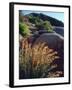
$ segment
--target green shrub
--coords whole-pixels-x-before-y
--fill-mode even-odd
[[[51,25],[49,21],[44,21],[43,24],[44,29],[48,31],[48,32],[52,32],[53,30]]]
[[[30,31],[28,26],[24,23],[19,23],[19,32],[22,36],[26,36],[30,35]]]
[[[43,30],[41,29],[46,30],[49,32],[53,32],[53,30],[52,26],[49,21],[44,21],[40,20],[40,22],[37,22],[36,20],[36,24],[37,28]]]

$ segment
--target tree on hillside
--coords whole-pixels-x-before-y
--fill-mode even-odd
[[[29,16],[29,21],[34,24],[40,23],[41,21],[41,19],[37,16],[38,17],[33,16]]]
[[[22,22],[23,22],[23,14],[21,9],[19,12],[19,21]]]

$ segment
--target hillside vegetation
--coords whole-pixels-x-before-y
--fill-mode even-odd
[[[59,27],[64,27],[64,25],[63,22],[60,21],[54,18],[41,13],[40,14],[37,14],[37,13],[31,13],[27,15],[30,18],[30,21],[32,21],[34,23],[35,22],[35,19],[40,19],[44,21],[49,21],[51,23],[52,26],[59,26]],[[31,19],[33,19],[33,21]],[[33,21],[34,21],[34,22]]]

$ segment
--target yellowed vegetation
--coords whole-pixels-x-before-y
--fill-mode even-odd
[[[50,76],[50,70],[51,70],[57,67],[57,64],[53,64],[53,61],[57,59],[59,59],[58,52],[53,50],[54,49],[50,49],[46,43],[44,42],[41,43],[41,42],[32,46],[31,46],[30,42],[29,44],[27,39],[25,39],[21,42],[20,57],[19,57],[20,71],[21,69],[23,73],[20,74],[24,74],[24,78],[37,78],[48,77],[48,73]]]

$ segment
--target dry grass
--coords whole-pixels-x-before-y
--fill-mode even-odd
[[[44,43],[40,43],[36,44],[31,47],[31,44],[27,41],[29,40],[25,39],[21,42],[21,47],[19,55],[20,55],[19,59],[20,69],[20,78],[39,78],[48,77],[49,74],[50,76],[50,71],[58,66],[56,65],[58,64],[53,64],[53,61],[59,58],[58,53],[52,49],[51,50],[45,42]]]

